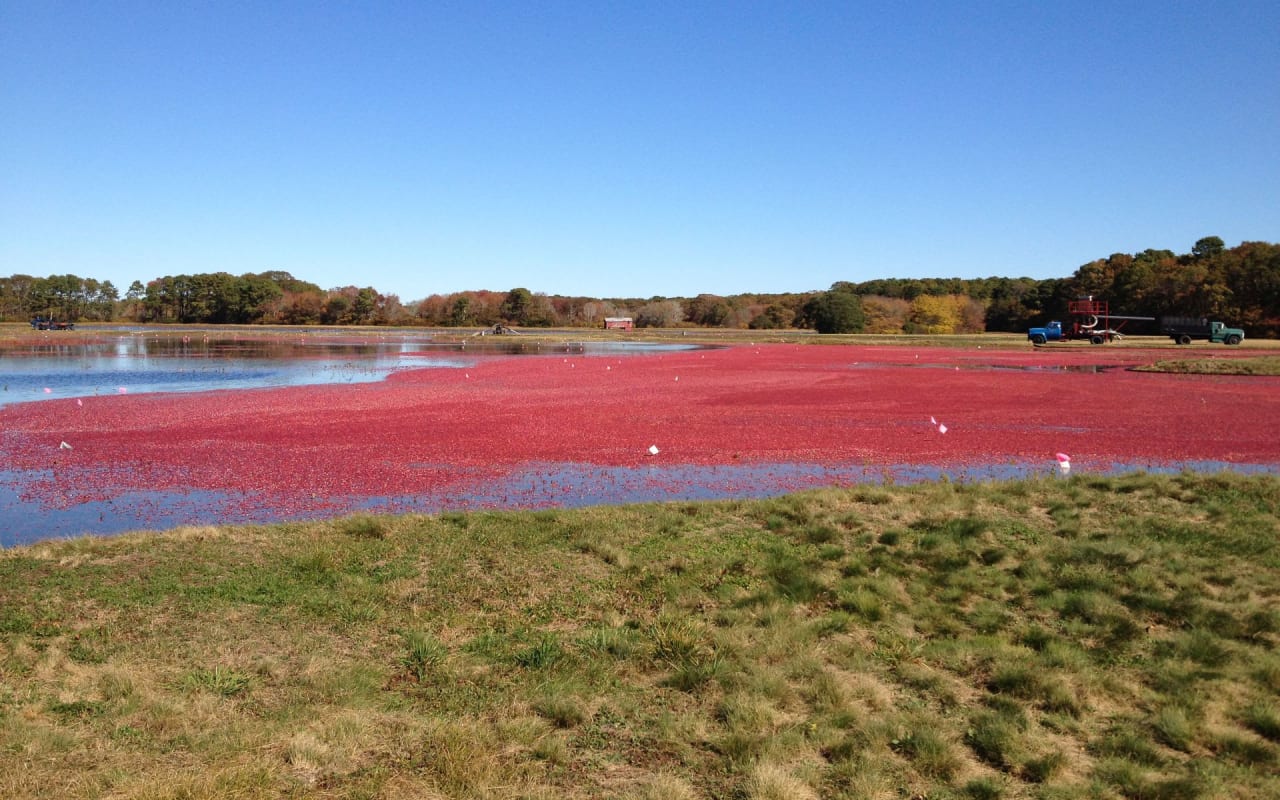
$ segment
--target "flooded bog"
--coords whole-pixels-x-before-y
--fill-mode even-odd
[[[0,521],[6,544],[50,536],[338,515],[360,510],[423,511],[535,507],[770,495],[803,488],[884,480],[984,480],[1059,473],[1062,455],[1070,458],[1072,476],[1125,469],[1277,471],[1280,460],[1280,379],[1054,368],[1074,361],[1054,353],[807,345],[762,345],[703,350],[524,341],[512,336],[494,349],[424,337],[329,341],[303,334],[296,342],[138,341],[151,338],[127,335],[85,351],[6,353],[0,360],[13,394],[40,402],[9,402],[0,411]],[[1147,357],[1128,349],[1098,364],[1123,367]],[[252,388],[233,383],[236,370],[255,371]],[[50,359],[40,370],[22,368],[40,358]]]

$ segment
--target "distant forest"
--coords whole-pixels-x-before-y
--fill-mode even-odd
[[[601,298],[548,295],[519,288],[503,291],[480,290],[434,295],[410,303],[369,286],[325,289],[281,271],[234,275],[225,272],[164,276],[144,284],[135,280],[122,294],[111,282],[70,275],[39,277],[17,274],[0,279],[0,321],[28,320],[35,317],[74,322],[312,325],[374,325],[477,328],[503,324],[515,327],[601,327],[606,317],[631,317],[637,327],[711,327],[753,329],[812,329],[831,333],[942,334],[991,331],[1018,332],[1064,314],[1067,300],[1087,296],[1109,301],[1112,313],[1145,316],[1179,315],[1214,318],[1244,329],[1252,338],[1280,336],[1280,244],[1250,241],[1228,249],[1218,236],[1201,238],[1187,254],[1148,249],[1136,254],[1116,254],[1084,264],[1067,278],[893,279],[836,283],[827,290],[779,294],[699,295],[695,297]]]

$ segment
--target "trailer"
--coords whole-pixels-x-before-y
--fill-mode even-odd
[[[1109,302],[1094,300],[1091,296],[1067,302],[1070,320],[1065,326],[1062,321],[1055,320],[1042,327],[1034,327],[1028,330],[1028,340],[1038,346],[1057,341],[1087,340],[1097,346],[1123,337],[1122,329],[1127,322],[1135,320],[1154,321],[1154,317],[1114,315],[1109,312]]]
[[[1212,343],[1222,343],[1228,345],[1236,345],[1243,341],[1245,332],[1241,329],[1228,327],[1220,321],[1211,321],[1205,318],[1175,317],[1161,317],[1160,322],[1161,334],[1168,336],[1179,345],[1189,344],[1194,340],[1206,340]]]

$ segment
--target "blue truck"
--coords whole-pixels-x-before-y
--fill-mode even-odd
[[[1094,300],[1092,295],[1067,302],[1071,323],[1065,327],[1062,322],[1055,320],[1042,327],[1034,327],[1028,330],[1028,338],[1035,346],[1057,341],[1087,340],[1096,345],[1105,343],[1122,336],[1120,329],[1128,320],[1152,320],[1152,317],[1115,316],[1110,314],[1108,302]],[[1116,327],[1112,326],[1113,321],[1120,321]]]
[[[1079,323],[1073,323],[1068,327],[1064,329],[1062,322],[1055,320],[1042,327],[1034,327],[1028,330],[1028,339],[1036,345],[1042,345],[1049,342],[1068,341],[1075,339],[1087,339],[1094,344],[1102,344],[1120,336],[1119,331],[1109,328],[1099,329],[1095,326],[1086,327]]]

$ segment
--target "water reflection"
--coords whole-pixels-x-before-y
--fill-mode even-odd
[[[1055,463],[1006,463],[958,466],[904,464],[892,465],[783,463],[740,465],[614,467],[583,464],[537,464],[518,469],[498,480],[488,477],[433,493],[395,497],[314,497],[282,503],[247,493],[125,490],[112,498],[52,507],[24,495],[17,487],[51,476],[47,470],[25,473],[0,471],[0,547],[87,534],[103,535],[138,530],[164,530],[186,525],[259,523],[329,517],[360,511],[384,513],[463,511],[503,508],[575,507],[657,501],[768,497],[814,487],[909,483],[940,480],[970,483],[1041,477],[1062,479]],[[1082,466],[1083,472],[1105,475],[1139,472],[1174,473],[1182,471],[1280,474],[1277,465],[1194,461],[1157,463],[1104,463]]]
[[[554,342],[513,337],[404,334],[367,337],[325,336],[303,332],[284,335],[233,336],[203,334],[127,334],[93,340],[49,340],[0,346],[0,406],[16,403],[117,393],[185,392],[379,381],[397,369],[469,367],[485,355],[636,354],[689,349],[694,345],[621,342]]]

